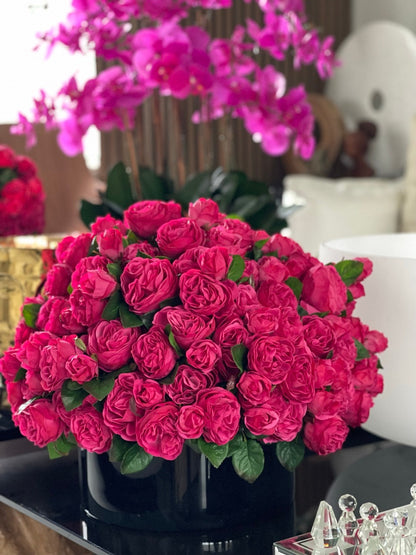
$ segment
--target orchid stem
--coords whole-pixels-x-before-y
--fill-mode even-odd
[[[127,150],[130,162],[130,166],[132,174],[134,187],[137,195],[138,200],[142,200],[142,193],[139,172],[139,168],[137,159],[133,133],[128,123],[128,117],[126,113],[124,113],[124,119],[125,133],[127,145]]]

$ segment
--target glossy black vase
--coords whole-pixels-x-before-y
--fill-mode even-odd
[[[281,467],[272,448],[266,450],[265,471],[252,485],[237,476],[228,458],[217,470],[202,456],[186,446],[179,458],[174,461],[155,459],[143,472],[125,476],[121,475],[116,466],[109,462],[107,455],[83,453],[82,472],[85,514],[90,536],[96,533],[103,534],[102,522],[131,530],[123,535],[124,546],[119,548],[122,555],[133,554],[196,555],[213,552],[247,555],[262,553],[270,555],[273,541],[293,535],[294,503],[293,475]],[[107,526],[104,533],[115,533]]]

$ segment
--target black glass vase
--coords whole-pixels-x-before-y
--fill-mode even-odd
[[[212,466],[206,458],[186,446],[176,461],[167,461],[155,458],[145,470],[132,475],[122,475],[117,466],[109,461],[107,454],[101,455],[86,452],[82,454],[82,468],[83,501],[89,538],[95,534],[113,534],[122,526],[124,532],[114,553],[129,554],[197,555],[210,552],[246,555],[271,552],[273,541],[293,535],[294,505],[294,493],[293,476],[280,465],[271,446],[265,450],[265,469],[259,478],[252,484],[247,483],[235,473],[230,459],[226,459],[218,469]],[[102,527],[101,522],[111,526]]]

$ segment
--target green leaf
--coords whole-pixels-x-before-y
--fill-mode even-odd
[[[71,437],[66,437],[63,433],[56,441],[48,443],[47,446],[49,457],[51,459],[56,459],[67,455],[76,445]]]
[[[303,459],[305,450],[304,444],[299,435],[294,440],[290,442],[286,442],[282,441],[276,444],[276,454],[279,461],[283,467],[290,471],[294,471],[294,470],[300,463]]]
[[[285,284],[291,288],[295,295],[298,300],[299,300],[302,292],[303,286],[303,284],[298,278],[294,277],[289,277],[285,282]]]
[[[36,323],[37,317],[41,307],[41,305],[36,303],[28,303],[23,306],[22,313],[25,322],[27,326],[33,329],[36,329]]]
[[[264,466],[264,453],[260,444],[255,440],[247,439],[247,441],[243,441],[239,449],[235,451],[232,457],[232,462],[234,469],[239,476],[250,483],[252,483],[259,477],[263,470]]]
[[[141,471],[149,465],[153,458],[153,456],[147,453],[142,447],[137,444],[133,444],[126,452],[123,457],[121,463],[121,474],[128,474]]]
[[[22,380],[25,378],[27,370],[22,367],[20,367],[15,376],[13,382],[17,382]]]
[[[168,339],[170,344],[174,349],[176,353],[180,356],[182,355],[182,351],[176,340],[169,324],[165,326],[165,331],[168,335]]]
[[[201,454],[201,451],[199,447],[198,440],[199,439],[187,439],[185,442],[193,451],[199,454]]]
[[[119,162],[109,172],[107,179],[107,187],[105,195],[105,198],[123,209],[127,208],[137,200],[137,196],[131,182],[130,174],[123,162]]]
[[[218,445],[214,443],[210,443],[205,441],[201,436],[198,440],[198,445],[201,451],[207,458],[215,468],[218,468],[226,458],[228,453],[228,444],[222,445]]]
[[[371,354],[365,346],[360,342],[356,339],[354,339],[354,341],[357,351],[356,360],[357,362],[371,357]]]
[[[254,259],[257,260],[262,257],[262,249],[265,244],[269,241],[269,238],[267,238],[255,242],[253,247],[253,251]]]
[[[7,183],[17,177],[17,172],[10,168],[2,168],[0,171],[0,189]]]
[[[243,258],[239,255],[233,255],[231,264],[229,269],[227,273],[227,278],[235,282],[237,282],[242,276],[244,272],[245,266],[245,262]]]
[[[199,198],[207,198],[211,197],[211,177],[212,173],[209,171],[203,171],[187,179],[183,187],[179,191],[175,193],[175,199],[183,205],[187,205],[191,202],[196,200]]]
[[[85,352],[87,349],[86,345],[83,340],[79,337],[77,337],[74,342],[76,346],[80,349]]]
[[[165,177],[157,174],[154,170],[148,167],[140,167],[139,171],[141,188],[143,200],[150,200],[154,199],[159,200],[167,200],[173,191],[173,185],[171,181]]]
[[[242,434],[238,433],[228,444],[228,452],[227,457],[231,457],[235,454],[234,453],[241,449],[242,444],[245,440]]]
[[[110,393],[114,386],[115,381],[115,377],[112,373],[91,380],[82,384],[83,389],[90,394],[96,399],[100,401],[104,399]]]
[[[233,345],[231,348],[231,355],[238,369],[242,372],[244,372],[246,364],[246,359],[247,347],[241,343],[237,344],[239,345]]]
[[[347,293],[347,302],[353,302],[354,300],[354,298],[350,290],[348,288]]]
[[[344,283],[348,287],[355,283],[358,277],[362,274],[364,266],[362,262],[355,260],[343,260],[334,265]]]
[[[71,386],[72,383],[76,383],[70,380],[66,380],[63,384],[61,390],[61,395],[64,406],[67,411],[70,411],[80,406],[85,398],[88,394],[85,390],[81,388],[73,389]],[[79,386],[79,384],[76,385]]]
[[[122,299],[120,290],[117,288],[112,294],[109,299],[101,315],[102,319],[109,321],[118,318],[120,305]]]
[[[112,275],[117,281],[120,277],[122,272],[122,269],[120,263],[116,262],[112,263],[107,264],[107,268],[110,275]]]
[[[80,217],[84,224],[88,227],[100,216],[104,216],[110,212],[103,204],[94,204],[83,199],[81,200]]]
[[[112,443],[111,447],[109,451],[109,458],[110,462],[120,462],[126,453],[134,444],[133,442],[128,442],[123,439],[119,436],[115,434],[112,439]]]
[[[128,328],[139,327],[143,325],[143,321],[142,318],[135,314],[130,311],[126,303],[122,302],[119,307],[119,312],[121,323],[124,328]]]

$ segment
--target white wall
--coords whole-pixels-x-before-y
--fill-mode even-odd
[[[379,20],[389,20],[403,25],[407,27],[412,31],[416,33],[416,0],[353,0],[352,9],[352,26],[354,30],[369,22]]]

